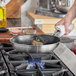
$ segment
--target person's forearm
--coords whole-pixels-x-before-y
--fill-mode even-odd
[[[71,22],[75,17],[76,19],[76,0],[75,1],[72,7],[71,8],[68,12],[66,16],[67,17],[68,17]]]
[[[75,1],[72,7],[75,7],[76,9],[75,5],[76,7],[76,0]]]

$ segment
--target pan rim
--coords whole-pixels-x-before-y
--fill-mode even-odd
[[[10,42],[14,44],[16,44],[20,45],[18,44],[22,45],[33,46],[33,47],[38,46],[44,46],[57,44],[60,42],[60,38],[52,35],[49,36],[52,36],[58,39],[58,41],[54,43],[41,45],[34,45],[22,44],[18,43],[14,41],[15,38],[21,36],[26,36],[24,35],[18,35],[16,36],[15,36],[11,38],[10,37]],[[38,34],[41,35],[49,35],[47,34]],[[31,35],[33,34],[26,34],[30,36]],[[33,35],[35,35],[34,33]]]

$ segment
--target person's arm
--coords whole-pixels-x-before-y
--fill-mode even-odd
[[[73,5],[64,18],[57,23],[56,22],[56,26],[59,25],[65,25],[65,30],[67,35],[69,32],[69,28],[68,30],[69,25],[73,22],[71,21],[76,18],[76,0],[75,1]]]
[[[67,17],[68,17],[71,22],[76,16],[76,0],[75,1],[73,5],[69,11],[68,12],[66,16]]]

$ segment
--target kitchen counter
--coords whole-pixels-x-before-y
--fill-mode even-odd
[[[13,36],[10,32],[9,30],[7,33],[0,33],[0,43],[10,43],[10,38],[14,37]],[[22,29],[27,27],[11,27],[7,29],[10,29],[8,30],[13,29]],[[44,34],[38,27],[36,28],[37,34]]]

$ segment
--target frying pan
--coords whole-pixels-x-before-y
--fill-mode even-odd
[[[48,53],[55,49],[59,43],[60,41],[61,40],[57,37],[53,35],[44,35],[46,34],[42,35],[37,35],[33,34],[35,35],[31,34],[33,35],[19,35],[11,38],[10,40],[14,47],[17,51],[21,51],[33,53]],[[43,41],[43,45],[32,45],[32,40],[36,38],[37,36],[39,38],[42,43]]]

